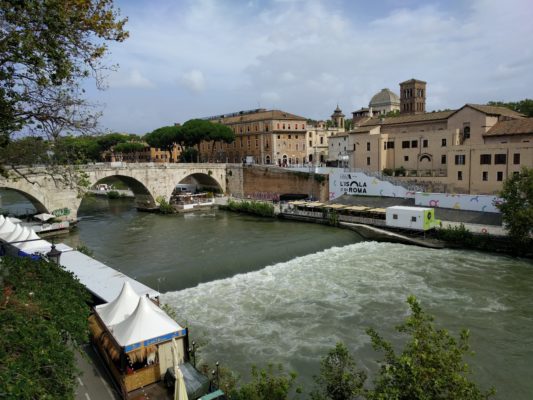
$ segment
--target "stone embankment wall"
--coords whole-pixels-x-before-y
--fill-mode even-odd
[[[321,201],[327,201],[329,196],[329,185],[328,176],[324,175],[304,172],[292,171],[280,168],[257,166],[244,166],[240,167],[240,172],[235,168],[228,168],[227,176],[228,182],[227,186],[228,192],[237,197],[268,200],[277,196],[287,194],[305,194]],[[229,170],[233,171],[230,176]]]

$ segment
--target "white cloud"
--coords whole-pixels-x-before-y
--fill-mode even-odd
[[[136,69],[132,69],[124,75],[120,70],[117,72],[112,74],[109,79],[109,86],[112,88],[133,88],[150,89],[156,86],[148,79],[142,75],[140,71]]]
[[[401,8],[391,1],[385,7],[372,10],[373,5],[363,8],[348,0],[311,0],[303,2],[265,0],[248,2],[246,7],[236,7],[234,1],[194,0],[175,2],[159,0],[154,3],[126,2],[120,5],[124,13],[130,17],[131,38],[122,44],[112,46],[112,61],[134,68],[110,80],[111,90],[118,87],[152,88],[155,95],[149,100],[138,90],[139,96],[109,96],[106,114],[113,113],[114,108],[131,102],[131,106],[157,110],[151,117],[135,120],[136,116],[124,121],[125,126],[112,126],[116,130],[150,128],[199,116],[255,108],[258,99],[264,107],[275,106],[290,112],[314,118],[328,118],[338,102],[345,114],[367,105],[372,95],[385,87],[397,92],[399,82],[414,77],[428,82],[428,110],[459,107],[467,102],[485,102],[491,100],[518,100],[530,96],[533,85],[533,49],[529,42],[533,34],[533,3],[529,0],[510,0],[505,3],[488,0],[473,0],[467,3],[436,0],[429,5],[421,1],[401,2]],[[178,84],[188,90],[176,90],[176,75]]]
[[[180,82],[183,86],[189,90],[194,93],[199,93],[205,91],[205,79],[203,73],[199,70],[193,69],[186,72],[181,75]]]

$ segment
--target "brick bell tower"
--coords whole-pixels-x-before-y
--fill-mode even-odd
[[[425,104],[426,98],[426,82],[415,79],[411,79],[400,83],[400,114],[420,114],[426,112]]]

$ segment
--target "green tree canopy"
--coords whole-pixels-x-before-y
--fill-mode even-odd
[[[356,370],[356,365],[346,346],[342,343],[337,343],[335,348],[329,351],[328,355],[322,359],[320,369],[320,375],[315,377],[315,381],[317,385],[317,389],[311,393],[311,399],[316,400],[345,400],[354,399],[363,393],[363,385],[366,379],[366,374],[362,371]]]
[[[287,400],[290,392],[294,385],[296,377],[294,373],[285,374],[281,365],[274,367],[274,365],[269,365],[266,369],[262,370],[258,369],[254,366],[252,368],[252,379],[249,383],[242,385],[237,389],[232,390],[229,394],[229,399],[234,400]]]
[[[338,344],[322,361],[320,376],[316,378],[317,388],[312,394],[312,399],[347,400],[357,399],[378,400],[392,399],[401,400],[432,400],[436,399],[451,400],[478,400],[490,398],[494,393],[493,389],[487,392],[482,392],[470,378],[470,371],[462,357],[472,354],[468,343],[469,332],[462,329],[458,339],[445,330],[436,328],[433,323],[433,317],[425,313],[414,295],[407,299],[411,313],[402,324],[397,327],[397,331],[408,336],[402,352],[397,352],[391,343],[382,338],[374,329],[367,329],[374,349],[384,353],[384,359],[379,362],[380,368],[373,381],[373,388],[363,388],[366,376],[363,371],[356,371],[351,357],[343,345]]]
[[[504,223],[508,229],[510,236],[516,244],[517,250],[530,242],[533,234],[533,169],[524,167],[519,174],[515,174],[505,180],[502,191],[499,193],[504,202],[497,205],[502,213],[502,218]]]
[[[493,101],[488,102],[487,105],[505,107],[525,115],[528,117],[533,117],[533,99],[526,99],[515,102],[511,102]]]
[[[206,139],[211,131],[213,124],[206,120],[197,119],[193,119],[184,123],[182,127],[183,137],[183,145],[187,147],[191,147],[199,145],[202,141]]]
[[[149,133],[144,136],[144,140],[152,147],[161,149],[169,153],[169,158],[172,162],[172,152],[176,144],[183,146],[184,139],[182,129],[180,126],[166,126],[157,129]]]
[[[96,139],[100,147],[100,151],[106,151],[112,149],[112,147],[119,143],[128,142],[129,138],[127,134],[115,133],[111,133],[106,135],[98,136]]]
[[[93,114],[81,98],[80,81],[88,77],[94,77],[99,87],[101,82],[101,71],[104,67],[102,61],[107,52],[106,42],[113,41],[120,42],[126,39],[129,34],[123,29],[127,19],[120,19],[111,0],[94,0],[52,1],[28,0],[24,1],[8,0],[0,0],[0,114],[0,135],[8,137],[14,132],[26,126],[55,135],[60,130],[65,129],[78,130],[94,126]]]

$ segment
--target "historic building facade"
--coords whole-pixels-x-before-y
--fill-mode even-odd
[[[467,104],[458,110],[426,113],[417,111],[425,108],[425,82],[413,80],[402,83],[402,92],[409,106],[401,107],[406,111],[396,117],[386,118],[378,117],[362,119],[354,130],[337,135],[329,140],[329,160],[341,165],[339,154],[347,154],[350,167],[393,174],[401,178],[438,184],[448,192],[493,194],[500,190],[505,179],[520,170],[522,166],[533,167],[533,120],[506,108],[471,104]]]
[[[206,118],[212,121],[224,124],[231,128],[235,134],[236,140],[232,143],[216,143],[213,151],[211,142],[202,142],[199,147],[200,161],[206,161],[239,163],[249,161],[260,164],[274,164],[282,166],[305,163],[307,155],[306,135],[307,129],[305,118],[279,110],[256,109]]]

